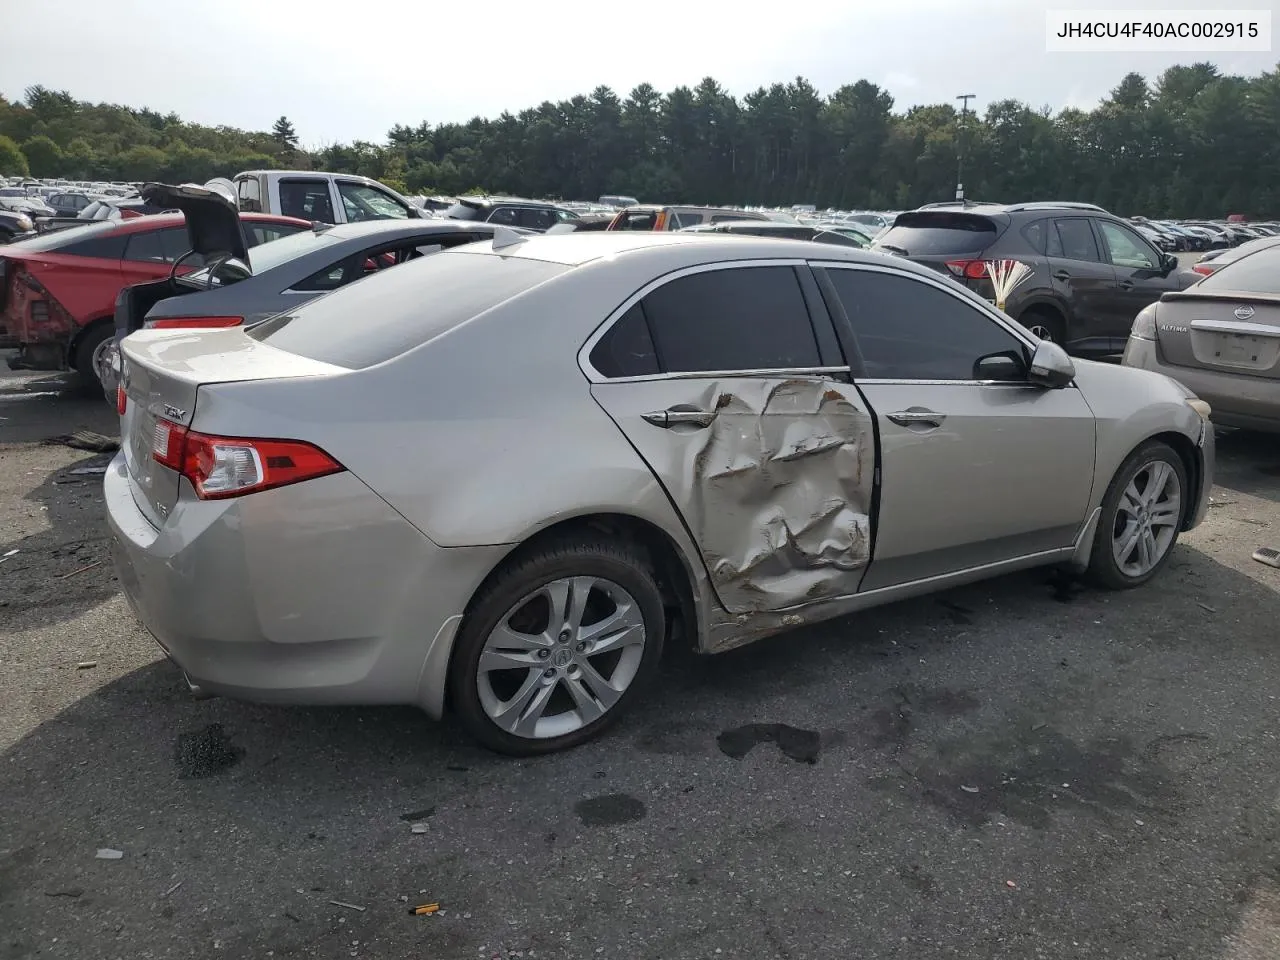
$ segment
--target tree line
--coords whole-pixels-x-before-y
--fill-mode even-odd
[[[461,123],[395,125],[381,144],[359,141],[303,150],[287,116],[265,133],[187,123],[173,113],[76,100],[68,93],[33,85],[17,103],[0,98],[0,174],[139,181],[198,182],[252,168],[303,168],[362,174],[409,193],[497,192],[566,199],[591,199],[606,193],[625,193],[650,201],[779,205],[805,203],[842,208],[902,209],[953,197],[959,151],[963,151],[965,193],[971,199],[1004,201],[1047,199],[1093,202],[1122,215],[1221,217],[1233,212],[1259,217],[1280,217],[1280,69],[1254,77],[1224,76],[1209,62],[1171,67],[1152,81],[1132,72],[1092,110],[1038,108],[1013,99],[997,100],[976,113],[945,104],[916,106],[895,114],[893,97],[872,82],[858,80],[823,97],[805,78],[760,88],[738,99],[712,78],[664,94],[643,82],[623,98],[605,85],[564,101]]]

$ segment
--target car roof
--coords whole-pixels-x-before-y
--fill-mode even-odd
[[[162,213],[143,216],[119,221],[114,232],[124,234],[185,224],[185,216],[180,213]],[[297,226],[311,228],[311,222],[302,219],[271,214],[257,213],[240,213],[241,221],[261,223],[271,223]]]
[[[840,261],[871,266],[890,267],[900,271],[937,279],[938,272],[903,258],[850,247],[800,240],[716,233],[628,231],[591,231],[551,235],[531,235],[503,244],[495,251],[491,242],[485,241],[456,248],[449,253],[491,255],[539,260],[577,267],[600,261],[615,262],[622,259],[637,263],[648,258],[668,270],[732,260],[793,260]]]
[[[565,209],[558,204],[547,201],[534,200],[524,197],[500,195],[496,196],[482,195],[460,195],[456,198],[456,202],[471,206],[482,206],[506,203],[520,204],[551,209]]]
[[[336,240],[376,239],[383,236],[393,238],[397,236],[427,233],[467,233],[479,230],[492,232],[492,225],[473,221],[434,219],[380,219],[347,223],[330,227],[323,231]]]

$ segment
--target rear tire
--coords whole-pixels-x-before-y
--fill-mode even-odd
[[[1185,464],[1174,449],[1161,441],[1148,441],[1136,449],[1119,468],[1102,501],[1100,518],[1091,553],[1087,575],[1096,585],[1115,590],[1130,589],[1144,584],[1154,577],[1169,560],[1181,529],[1190,490]]]
[[[81,337],[75,348],[73,359],[73,366],[81,384],[87,390],[95,389],[106,394],[97,371],[95,361],[97,352],[106,342],[114,337],[115,331],[111,323],[99,323],[86,331]]]
[[[506,564],[474,599],[459,632],[450,665],[449,684],[452,705],[469,734],[493,751],[515,756],[533,756],[571,748],[596,737],[620,718],[652,677],[660,658],[666,630],[663,601],[647,554],[632,544],[592,538],[554,541]]]
[[[1040,339],[1051,341],[1065,348],[1066,334],[1066,326],[1061,316],[1049,308],[1034,306],[1024,311],[1019,317],[1018,322]]]

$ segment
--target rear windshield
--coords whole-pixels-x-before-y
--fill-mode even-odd
[[[323,362],[358,370],[389,360],[569,269],[564,265],[512,257],[445,253],[419,259],[365,278],[289,313],[266,320],[247,329],[248,335],[277,348]]]
[[[1271,294],[1280,294],[1280,246],[1269,246],[1227,264],[1197,283],[1191,292],[1197,290],[1211,292],[1232,291]]]
[[[878,236],[874,243],[874,248],[887,248],[892,252],[907,256],[947,255],[979,252],[995,240],[997,233],[996,224],[986,217],[972,214],[948,212],[915,212],[901,214],[890,228]]]
[[[483,220],[482,210],[476,207],[463,203],[454,203],[445,210],[445,217],[450,219],[471,220]]]
[[[21,250],[35,252],[51,252],[60,250],[73,244],[118,229],[120,224],[109,221],[99,221],[83,226],[76,226],[55,231],[18,242],[12,245]]]

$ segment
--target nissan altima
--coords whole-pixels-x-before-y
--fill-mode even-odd
[[[948,278],[901,258],[801,241],[626,231],[526,238],[500,229],[496,238],[417,259],[254,325],[217,330],[143,330],[123,340],[122,447],[104,481],[121,583],[140,618],[197,691],[246,699],[299,703],[416,704],[438,718],[448,706],[483,744],[516,755],[567,748],[596,736],[634,704],[669,641],[711,655],[796,626],[1023,568],[1066,564],[1110,588],[1139,587],[1165,566],[1180,534],[1202,521],[1212,480],[1214,446],[1207,405],[1163,374],[1071,359]]]

